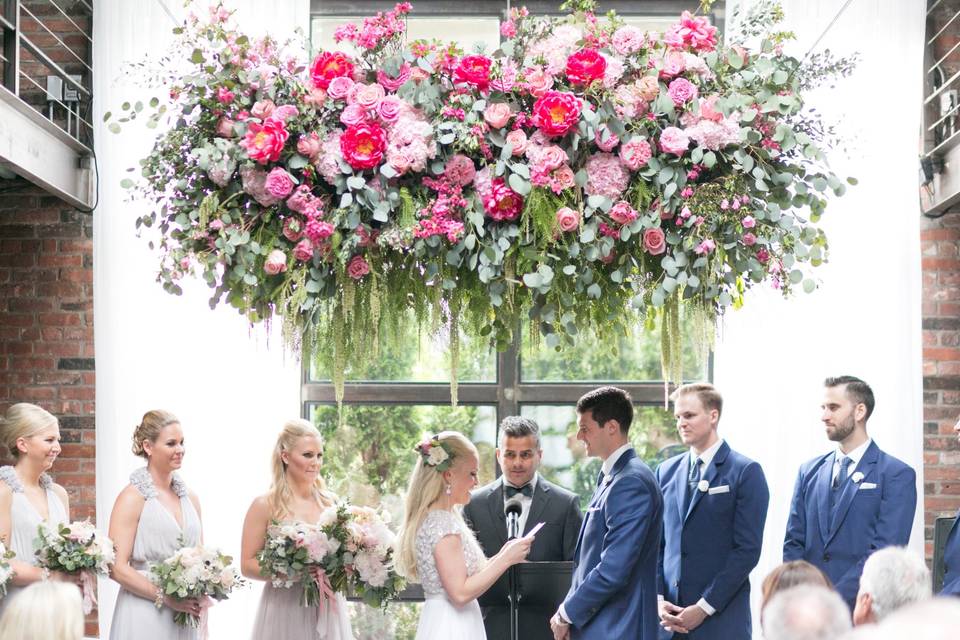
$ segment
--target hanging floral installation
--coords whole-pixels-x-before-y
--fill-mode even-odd
[[[409,3],[337,29],[334,39],[356,53],[323,50],[310,61],[268,38],[254,41],[231,27],[230,11],[215,6],[209,20],[189,19],[176,33],[175,50],[188,54],[189,69],[174,64],[160,80],[170,99],[126,106],[110,129],[139,115],[153,127],[167,119],[170,123],[140,167],[140,178],[123,184],[155,206],[137,224],[159,230],[160,283],[173,294],[186,273],[199,273],[214,291],[210,306],[227,302],[255,323],[280,316],[288,342],[326,365],[341,397],[346,365],[376,356],[380,342],[410,320],[448,333],[454,378],[460,332],[505,350],[524,320],[548,347],[563,348],[585,330],[604,335],[639,324],[662,325],[665,379],[680,380],[680,313],[698,318],[702,340],[710,341],[717,315],[742,304],[748,289],[765,282],[787,295],[817,287],[808,270],[827,259],[827,240],[817,224],[830,194],[842,195],[846,185],[828,169],[824,153],[829,132],[805,109],[802,92],[817,80],[846,70],[823,60],[808,66],[781,51],[788,34],[772,31],[782,15],[774,4],[743,22],[756,45],[722,45],[707,19],[687,13],[662,34],[642,31],[614,15],[596,16],[592,0],[565,2],[563,17],[537,17],[515,7],[501,24],[502,43],[491,54],[464,51],[457,43],[405,39]]]

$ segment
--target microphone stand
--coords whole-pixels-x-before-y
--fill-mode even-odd
[[[519,640],[519,602],[518,585],[517,565],[513,565],[508,570],[508,596],[509,602],[510,640]],[[508,517],[508,540],[519,538],[519,517],[513,514]]]

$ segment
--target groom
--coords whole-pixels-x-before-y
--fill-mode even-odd
[[[587,455],[599,457],[603,463],[596,490],[584,517],[574,558],[574,570],[570,591],[550,622],[556,640],[611,640],[616,639],[657,640],[658,625],[656,574],[663,515],[663,502],[660,490],[652,472],[637,456],[628,440],[628,431],[634,416],[631,397],[623,390],[613,387],[602,387],[584,395],[577,403],[578,427],[577,438],[586,444]]]

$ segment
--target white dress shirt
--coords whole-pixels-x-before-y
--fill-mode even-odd
[[[515,497],[519,498],[522,508],[518,523],[520,535],[523,535],[528,517],[532,504],[532,495],[529,497],[519,492]],[[533,493],[535,492],[538,478],[538,472],[535,472],[529,483]],[[505,487],[510,486],[515,486],[502,476],[504,488],[504,505],[507,500]],[[519,489],[523,487],[515,487]]]
[[[872,442],[872,438],[868,438],[864,443],[849,453],[845,454],[838,445],[835,454],[831,479],[831,487],[836,481],[840,471],[840,464],[839,460],[841,456],[845,456],[848,467],[847,470],[847,476],[849,478],[853,474],[866,451]]]

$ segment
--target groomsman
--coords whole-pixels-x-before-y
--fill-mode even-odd
[[[960,596],[960,511],[958,511],[956,519],[948,536],[944,552],[945,572],[943,585],[940,595]],[[954,430],[960,437],[960,418],[954,426]]]
[[[536,535],[526,561],[572,561],[582,519],[578,496],[546,480],[538,472],[542,457],[540,430],[534,421],[518,416],[509,416],[501,422],[496,455],[502,474],[497,480],[475,491],[464,509],[464,516],[488,557],[496,554],[507,540],[505,501],[519,495],[523,509],[519,521],[519,529],[525,533],[542,520],[545,524]],[[521,606],[518,625],[526,640],[552,640],[553,636],[548,623],[554,609],[542,610]],[[484,609],[484,622],[488,638],[505,638],[509,633],[509,609],[505,607],[489,607]]]
[[[905,546],[909,540],[917,500],[914,470],[900,460],[880,450],[867,434],[866,426],[875,404],[873,392],[867,383],[851,375],[826,379],[822,417],[827,437],[838,444],[836,450],[801,465],[795,487],[784,544],[783,561],[804,559],[824,571],[852,610],[858,590],[860,577],[865,560],[874,551],[892,545]]]
[[[769,499],[768,487],[760,464],[733,450],[717,433],[723,402],[721,394],[709,383],[681,385],[672,396],[679,435],[689,452],[670,458],[658,467],[656,476],[664,496],[664,523],[658,570],[660,630],[660,640],[674,638],[748,640],[752,635],[749,574],[759,560]]]

